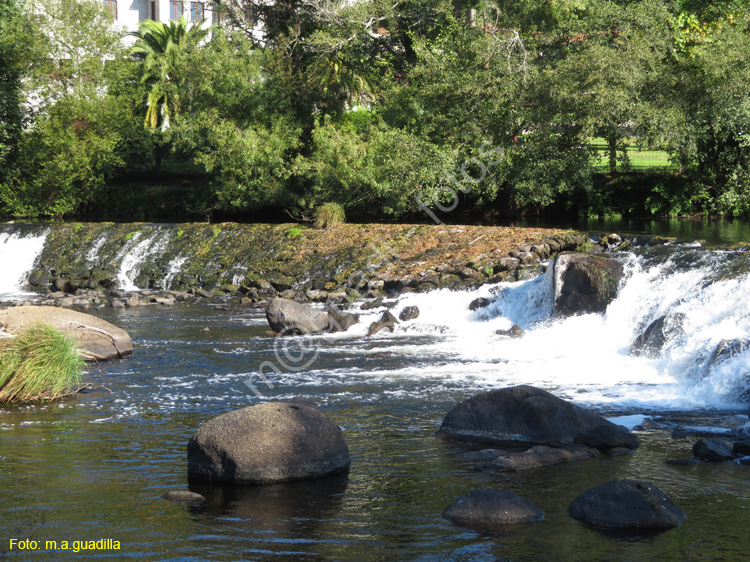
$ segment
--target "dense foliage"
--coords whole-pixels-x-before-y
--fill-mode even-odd
[[[283,212],[311,220],[324,203],[336,204],[351,218],[415,218],[454,221],[460,217],[485,215],[509,218],[523,215],[560,213],[641,215],[717,214],[748,217],[750,207],[750,2],[675,0],[411,0],[312,1],[213,0],[222,25],[211,28],[186,22],[144,23],[134,39],[113,26],[101,3],[67,0],[0,0],[0,213],[9,216],[79,216],[139,219],[234,216]],[[667,151],[672,167],[633,172],[627,150],[637,146]],[[600,155],[590,147],[593,138],[604,139],[607,173],[595,170]]]

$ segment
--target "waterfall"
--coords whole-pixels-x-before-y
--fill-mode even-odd
[[[148,260],[153,260],[161,256],[167,248],[170,238],[170,232],[155,229],[141,241],[142,231],[136,232],[123,248],[118,256],[121,260],[117,279],[122,290],[133,291],[141,289],[136,284],[136,279],[141,270],[142,265]]]
[[[167,273],[161,284],[161,287],[166,290],[171,289],[171,284],[175,277],[181,270],[183,265],[187,262],[188,258],[187,256],[178,255],[168,263],[167,269]]]
[[[0,232],[0,262],[2,266],[0,270],[0,294],[4,298],[12,298],[23,295],[23,285],[43,249],[47,234],[47,229],[39,233],[25,235],[19,232]]]
[[[552,314],[555,285],[553,267],[544,275],[530,281],[498,284],[465,291],[438,290],[426,294],[402,294],[392,311],[396,316],[404,306],[418,306],[420,317],[397,325],[394,333],[380,332],[376,337],[385,347],[377,347],[377,353],[414,353],[416,367],[390,374],[397,376],[425,376],[417,358],[427,355],[445,358],[445,366],[431,367],[429,374],[454,380],[469,379],[478,385],[533,384],[552,390],[584,404],[655,411],[710,408],[747,408],[750,396],[750,272],[746,272],[750,257],[742,252],[714,252],[692,247],[665,255],[612,254],[624,262],[626,275],[618,295],[604,314],[584,314],[560,319]],[[670,336],[653,356],[638,356],[628,353],[633,342],[652,322],[667,314],[685,316],[681,329]],[[363,338],[369,325],[381,315],[383,309],[363,311],[361,323],[352,329]],[[521,340],[504,337],[495,332],[509,329],[515,323],[527,332]],[[471,312],[467,305],[477,297],[490,298],[491,305]],[[420,347],[411,344],[415,337],[428,338]]]

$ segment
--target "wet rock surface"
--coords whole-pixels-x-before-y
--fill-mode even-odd
[[[600,485],[581,494],[570,504],[568,514],[575,519],[597,526],[616,529],[643,530],[667,530],[678,526],[686,519],[686,515],[659,489],[651,483],[633,480],[616,480]]]
[[[528,500],[512,492],[504,490],[475,490],[458,499],[444,510],[442,516],[453,523],[458,525],[488,529],[510,525],[541,522],[544,518],[544,512]]]

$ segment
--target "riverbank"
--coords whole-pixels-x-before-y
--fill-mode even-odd
[[[323,301],[382,296],[390,292],[428,291],[437,288],[470,288],[489,282],[525,280],[542,273],[542,262],[560,251],[584,249],[591,244],[586,234],[570,230],[481,226],[345,224],[324,230],[293,224],[184,223],[168,224],[63,223],[47,225],[3,224],[3,234],[18,239],[39,238],[38,254],[30,270],[25,271],[22,286],[61,306],[171,304],[180,300],[237,298],[241,303],[252,304],[280,294],[300,300]]]

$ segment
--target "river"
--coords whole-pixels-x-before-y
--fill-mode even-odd
[[[417,305],[421,316],[368,339],[365,328],[382,310],[364,312],[362,322],[343,334],[279,340],[269,335],[264,315],[252,309],[195,305],[94,311],[132,334],[136,353],[119,362],[91,366],[85,378],[96,388],[55,404],[0,407],[0,560],[66,560],[229,561],[249,560],[590,561],[702,560],[745,561],[750,550],[750,467],[735,463],[674,466],[663,461],[689,455],[698,435],[727,436],[749,434],[750,352],[736,354],[708,369],[711,355],[720,342],[750,340],[750,279],[745,252],[716,251],[689,244],[621,254],[628,276],[606,314],[553,319],[550,277],[465,291],[439,291],[401,296],[394,309]],[[631,457],[607,457],[508,474],[481,472],[461,457],[465,449],[434,436],[445,414],[457,402],[484,390],[523,383],[536,385],[635,429],[642,444]],[[353,461],[348,475],[303,483],[239,488],[187,485],[186,443],[203,422],[222,413],[270,399],[309,398],[342,427]],[[654,535],[604,533],[571,519],[565,510],[578,493],[619,477],[648,480],[662,489],[688,516],[680,528]],[[509,488],[545,510],[543,523],[488,533],[455,526],[440,517],[443,509],[464,493],[481,488]],[[655,359],[627,355],[632,340],[655,318],[676,311],[686,315],[683,333],[669,342]],[[68,541],[119,540],[120,550],[65,552],[44,549],[44,540]],[[168,491],[190,489],[204,494],[207,501],[194,505],[174,504],[159,498]],[[517,323],[527,332],[522,340],[503,339],[494,332]],[[9,550],[10,538],[40,540],[38,551]],[[498,298],[492,306],[471,313],[467,305],[478,296]],[[0,292],[18,293],[19,287],[0,287]]]

